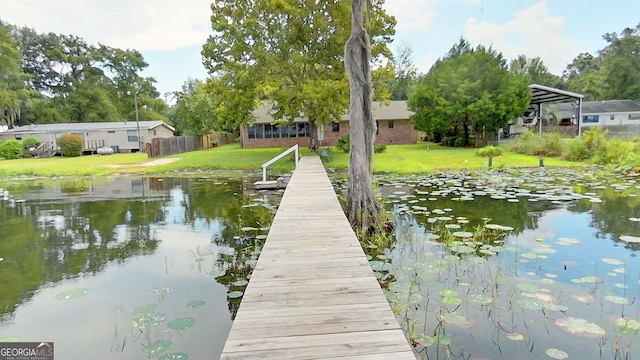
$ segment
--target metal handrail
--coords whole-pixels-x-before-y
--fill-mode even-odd
[[[261,165],[263,174],[262,181],[266,181],[266,171],[267,167],[292,152],[295,152],[295,164],[297,168],[297,166],[299,157],[298,154],[299,154],[298,150],[298,146],[297,144],[284,151],[275,157]]]

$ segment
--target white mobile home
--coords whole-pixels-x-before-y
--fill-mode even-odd
[[[76,134],[85,140],[84,152],[94,153],[100,147],[110,147],[116,152],[133,152],[144,151],[145,143],[151,143],[151,139],[173,137],[175,129],[162,121],[125,121],[123,122],[70,123],[29,125],[15,128],[0,132],[0,141],[12,139],[21,140],[28,137],[34,137],[44,144],[48,144],[48,148],[57,149],[56,139],[65,133]],[[141,136],[138,138],[138,131]]]

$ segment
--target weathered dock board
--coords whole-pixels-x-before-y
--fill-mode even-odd
[[[288,185],[262,251],[244,295],[223,351],[222,359],[416,359],[413,352],[392,312],[388,303],[371,269],[363,251],[342,210],[321,161],[316,157],[303,157]]]

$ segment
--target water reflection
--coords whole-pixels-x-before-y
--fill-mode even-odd
[[[0,184],[0,278],[4,283],[0,290],[1,321],[0,338],[56,342],[56,355],[65,359],[136,358],[183,352],[192,358],[215,358],[220,353],[241,297],[228,298],[228,294],[244,290],[281,195],[277,192],[254,192],[250,179],[227,179],[219,180],[122,178],[105,181],[55,182],[40,180]],[[72,294],[66,301],[59,294]]]

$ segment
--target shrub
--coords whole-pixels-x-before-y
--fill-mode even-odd
[[[24,149],[27,150],[31,148],[34,148],[40,145],[40,141],[37,138],[33,137],[28,137],[24,139],[23,138],[22,142]]]
[[[81,156],[82,154],[84,142],[83,138],[78,135],[72,134],[62,134],[56,141],[62,155],[66,157],[74,157]]]
[[[18,140],[13,139],[11,140],[7,140],[0,143],[0,157],[7,159],[17,159],[23,157],[23,146],[22,142]]]
[[[494,156],[500,156],[502,153],[502,149],[498,147],[490,146],[486,146],[486,147],[479,149],[476,153],[477,156],[485,157]]]
[[[463,147],[467,145],[467,144],[464,138],[460,137],[459,137],[455,139],[453,146],[456,147]]]
[[[454,146],[455,142],[457,139],[457,137],[455,136],[450,136],[448,137],[444,137],[442,140],[442,144],[443,144],[447,146]]]
[[[337,148],[342,151],[346,153],[349,153],[350,147],[350,138],[348,134],[343,136],[338,139]]]
[[[576,138],[571,140],[567,142],[562,156],[563,159],[571,161],[581,161],[589,159],[592,156],[584,141]]]
[[[318,150],[318,154],[320,158],[323,163],[330,163],[333,161],[334,157],[334,155],[332,151],[328,148],[322,148]]]
[[[374,144],[374,153],[382,153],[386,151],[387,146],[384,144]]]

